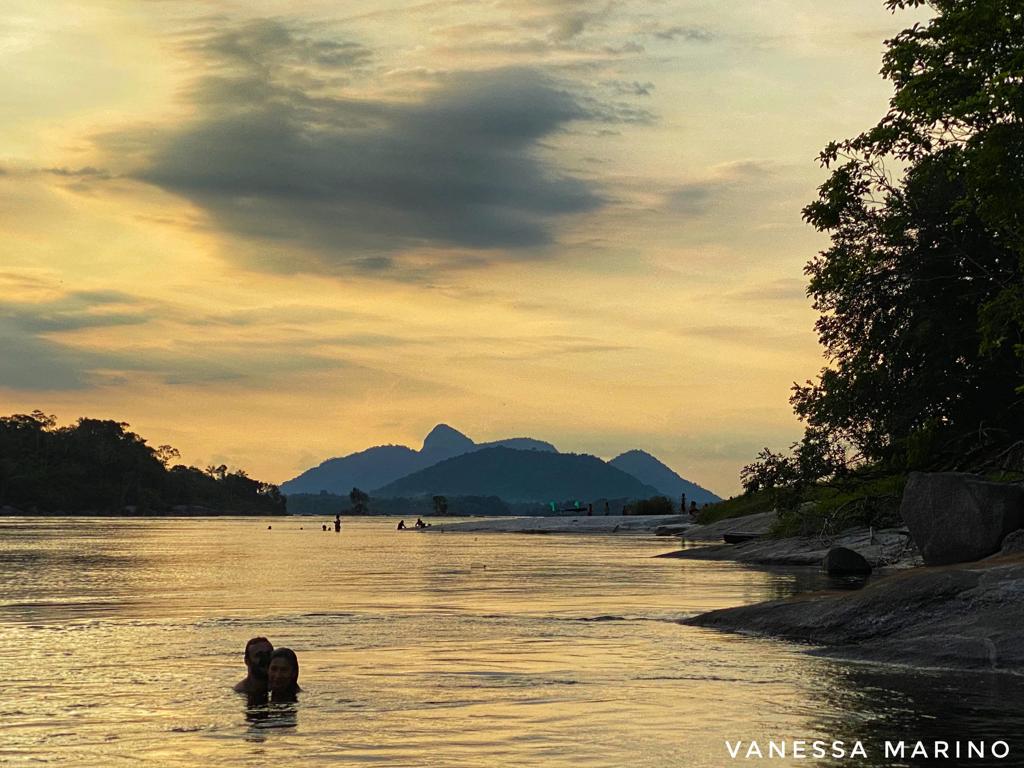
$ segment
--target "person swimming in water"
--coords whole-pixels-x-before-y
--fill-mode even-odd
[[[266,693],[267,688],[267,672],[274,649],[272,644],[266,637],[258,636],[250,639],[245,646],[244,659],[247,669],[247,676],[234,686],[234,692],[252,694]]]
[[[267,674],[267,687],[272,702],[290,702],[296,700],[296,694],[302,690],[298,685],[299,665],[296,654],[290,648],[278,648],[271,653]]]

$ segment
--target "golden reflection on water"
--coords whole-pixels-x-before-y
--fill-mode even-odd
[[[681,626],[677,620],[705,610],[772,598],[822,583],[809,571],[767,572],[727,563],[653,559],[674,544],[654,537],[548,536],[395,532],[393,519],[348,520],[342,533],[323,532],[315,519],[60,520],[0,520],[0,626],[4,640],[4,696],[0,698],[0,761],[15,764],[41,760],[80,766],[143,764],[175,766],[370,763],[388,766],[715,766],[729,764],[724,739],[870,738],[889,731],[941,728],[934,712],[945,701],[960,701],[959,720],[983,729],[1000,701],[1002,714],[1019,727],[1021,710],[1004,705],[1022,690],[1017,680],[995,691],[968,685],[954,676],[899,675],[810,657],[791,644]],[[303,691],[296,705],[250,707],[229,687],[243,676],[242,649],[247,638],[260,633],[298,651]]]

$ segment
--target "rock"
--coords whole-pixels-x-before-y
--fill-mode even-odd
[[[1006,554],[1020,552],[1024,552],[1024,529],[1019,529],[1007,535],[1003,540],[1000,554]]]
[[[1008,533],[1024,526],[1024,490],[1020,486],[990,482],[968,473],[914,473],[910,475],[899,510],[927,566],[973,561],[996,553]]]
[[[680,622],[685,624],[746,633],[758,633],[826,646],[814,653],[834,657],[887,663],[916,664],[964,669],[998,669],[1024,672],[1024,634],[1019,630],[1024,618],[1024,554],[986,563],[906,570],[880,579],[855,592],[805,593],[788,599],[714,611]]]
[[[872,570],[870,563],[859,553],[849,548],[840,546],[830,548],[823,561],[824,570],[830,575],[841,576],[870,574]]]

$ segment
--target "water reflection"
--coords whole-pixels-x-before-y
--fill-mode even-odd
[[[868,766],[952,764],[957,742],[961,747],[961,757],[966,758],[968,742],[984,745],[984,757],[972,756],[969,763],[976,766],[1024,766],[1024,747],[1020,735],[1024,730],[1024,678],[1014,675],[981,672],[931,671],[863,664],[828,662],[814,668],[820,673],[808,690],[811,695],[808,711],[816,713],[810,722],[810,730],[827,740],[840,739],[848,744],[861,740],[869,757],[856,764]],[[935,742],[949,744],[949,760],[935,757]],[[1001,741],[1009,746],[1009,755],[1005,759],[994,755],[993,745]],[[886,756],[887,742],[895,750],[903,743],[904,760]],[[928,757],[911,758],[911,754],[918,740],[926,746]]]
[[[656,559],[666,542],[635,537],[472,535],[396,536],[392,521],[367,519],[346,524],[342,537],[300,528],[304,520],[227,520],[60,521],[61,533],[29,520],[9,538],[0,534],[0,553],[19,552],[0,564],[0,626],[5,648],[4,696],[0,697],[0,758],[106,768],[143,764],[182,768],[293,763],[297,753],[308,767],[353,764],[396,766],[594,768],[728,765],[723,739],[764,734],[882,739],[889,733],[928,734],[956,727],[975,733],[1021,732],[1024,696],[1019,679],[1001,677],[905,674],[808,657],[800,645],[681,626],[678,619],[708,610],[830,587],[817,569],[763,569],[720,562]],[[298,704],[251,700],[227,692],[241,672],[239,650],[256,634],[299,650],[309,689]],[[62,560],[64,567],[36,569],[35,562]]]
[[[249,733],[253,734],[267,729],[282,728],[292,728],[298,725],[298,701],[293,696],[292,701],[268,701],[266,694],[248,696],[245,712],[245,719],[250,724]]]

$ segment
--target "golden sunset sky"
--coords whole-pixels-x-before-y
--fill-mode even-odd
[[[320,461],[387,442],[419,446],[432,425],[444,421],[479,441],[526,435],[608,459],[633,447],[653,453],[683,476],[724,496],[739,491],[738,471],[762,447],[784,448],[802,433],[788,403],[790,385],[815,376],[823,364],[801,268],[827,241],[802,222],[800,213],[826,175],[815,160],[824,143],[868,129],[884,113],[891,88],[878,75],[884,40],[924,15],[887,13],[880,0],[760,0],[756,2],[515,0],[224,2],[44,0],[0,3],[0,413],[46,410],[65,424],[81,416],[126,421],[152,445],[173,444],[187,463],[238,466],[260,479],[281,483]]]

